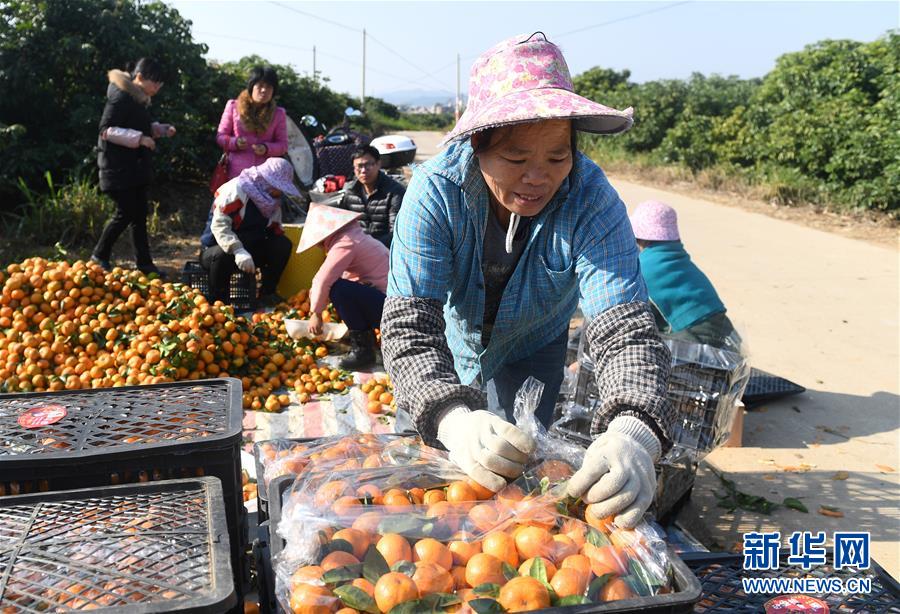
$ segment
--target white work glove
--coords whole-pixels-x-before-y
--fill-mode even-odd
[[[606,432],[600,435],[587,450],[581,467],[568,482],[568,494],[573,497],[582,497],[585,502],[593,504],[593,512],[596,517],[604,518],[615,514],[615,525],[624,528],[632,528],[636,526],[653,500],[656,490],[656,477],[654,464],[661,454],[661,444],[651,429],[639,419],[633,416],[618,416],[611,421]]]
[[[449,450],[449,458],[474,481],[494,492],[500,491],[506,484],[505,478],[514,478],[520,476],[536,446],[533,439],[515,426],[492,413],[484,410],[471,411],[463,405],[457,405],[442,418],[438,426],[438,440]]]
[[[243,248],[240,248],[234,252],[235,264],[243,272],[250,274],[254,273],[256,269],[253,259],[250,253]]]

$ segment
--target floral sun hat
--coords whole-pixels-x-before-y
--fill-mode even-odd
[[[316,203],[310,203],[306,219],[297,248],[295,253],[300,253],[320,243],[342,228],[362,217],[362,213],[356,213],[324,204]]]
[[[474,63],[470,73],[468,106],[455,127],[445,138],[442,144],[468,137],[480,130],[501,126],[552,119],[572,119],[576,130],[602,134],[616,134],[628,130],[633,124],[633,108],[622,111],[597,103],[576,94],[567,64],[559,47],[548,41],[541,31],[530,36],[522,35],[504,40],[481,55]]]
[[[676,211],[668,204],[658,201],[644,201],[637,206],[629,217],[634,234],[636,239],[652,241],[676,241],[680,240]]]
[[[274,188],[285,194],[297,198],[301,195],[293,182],[294,167],[285,159],[272,157],[268,159],[262,164],[244,169],[238,176],[238,183],[244,191],[253,201],[266,218],[270,218],[280,203],[280,199],[271,196],[267,190]]]

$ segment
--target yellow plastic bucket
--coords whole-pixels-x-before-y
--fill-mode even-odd
[[[303,289],[310,288],[312,280],[325,259],[325,250],[319,245],[308,249],[301,254],[296,254],[296,248],[299,243],[303,228],[303,224],[284,224],[284,235],[291,240],[293,248],[291,256],[277,286],[277,293],[286,299]]]

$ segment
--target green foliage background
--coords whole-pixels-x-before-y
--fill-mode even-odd
[[[575,77],[576,90],[588,97],[618,108],[635,107],[635,128],[618,138],[588,138],[585,146],[599,157],[637,158],[684,167],[695,173],[710,169],[746,182],[770,185],[783,202],[809,201],[842,207],[873,209],[900,216],[900,34],[893,30],[872,44],[830,39],[780,57],[774,69],[761,80],[694,74],[688,79],[633,83],[629,72],[596,67]],[[95,182],[97,125],[105,99],[107,71],[144,55],[158,58],[167,70],[164,89],[154,100],[153,116],[178,126],[176,138],[160,140],[155,165],[158,179],[206,179],[216,159],[215,129],[226,100],[243,89],[249,67],[266,61],[258,55],[219,65],[206,62],[207,46],[192,39],[189,22],[164,3],[127,0],[0,0],[0,213],[24,207],[48,191],[48,171],[58,185],[72,184],[82,191]],[[278,100],[295,119],[310,112],[330,127],[340,122],[345,106],[357,106],[357,101],[287,67],[276,65],[281,81]],[[356,127],[374,134],[401,129],[448,129],[453,121],[448,116],[407,116],[387,102],[372,97]]]
[[[629,72],[596,67],[574,78],[576,90],[589,98],[619,108],[634,107],[635,124],[631,131],[619,137],[590,137],[588,147],[596,156],[643,156],[658,164],[680,164],[695,172],[713,169],[742,180],[771,186],[775,197],[783,202],[811,202],[846,208],[874,209],[900,217],[900,34],[893,30],[875,42],[865,43],[843,40],[826,40],[780,57],[774,69],[762,79],[695,75],[686,80],[663,80],[632,84]]]

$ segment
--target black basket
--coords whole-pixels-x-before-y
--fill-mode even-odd
[[[238,270],[230,275],[228,286],[228,302],[238,311],[252,311],[258,306],[257,295],[257,282],[256,275]],[[204,270],[198,261],[187,261],[182,271],[182,283],[190,286],[209,298],[209,282],[208,271]]]
[[[211,475],[221,480],[232,551],[232,567],[240,588],[244,581],[243,549],[246,544],[246,519],[243,504],[240,458],[242,430],[241,383],[233,378],[90,390],[0,395],[0,485],[7,494],[109,486],[121,483],[153,481]],[[36,428],[23,428],[17,420],[29,408],[57,406],[66,408],[67,414],[57,422]]]
[[[160,612],[223,612],[237,603],[229,557],[229,539],[223,510],[221,485],[215,478],[201,478],[17,496],[0,499],[0,604],[4,613],[93,609],[124,614]]]
[[[744,404],[749,410],[764,403],[788,396],[799,394],[807,391],[804,387],[785,379],[758,369],[753,368],[742,398]]]
[[[534,611],[546,614],[577,614],[627,612],[660,613],[684,613],[693,611],[693,605],[700,597],[700,585],[696,578],[674,551],[670,547],[668,554],[673,570],[675,589],[674,593],[628,600],[624,600],[606,604],[592,604],[580,606],[555,607]],[[269,487],[270,505],[269,536],[269,551],[273,560],[285,547],[285,541],[278,535],[277,531],[282,515],[284,493],[291,487],[294,481],[294,476],[281,476],[272,480]],[[270,564],[269,569],[274,568],[276,564]],[[272,588],[274,595],[274,582]]]
[[[869,577],[872,582],[872,589],[870,594],[838,594],[816,595],[816,597],[827,602],[832,612],[870,613],[875,612],[900,612],[900,585],[873,560],[870,569],[858,572],[849,569],[835,570],[830,565],[816,566],[805,572],[801,567],[788,565],[783,559],[778,570],[742,570],[743,555],[734,554],[684,553],[684,561],[700,580],[702,587],[702,597],[695,607],[695,612],[762,612],[764,603],[777,595],[773,594],[759,594],[747,595],[743,590],[741,577],[768,577],[777,578],[804,577],[819,578],[830,577],[845,580],[851,577]]]

